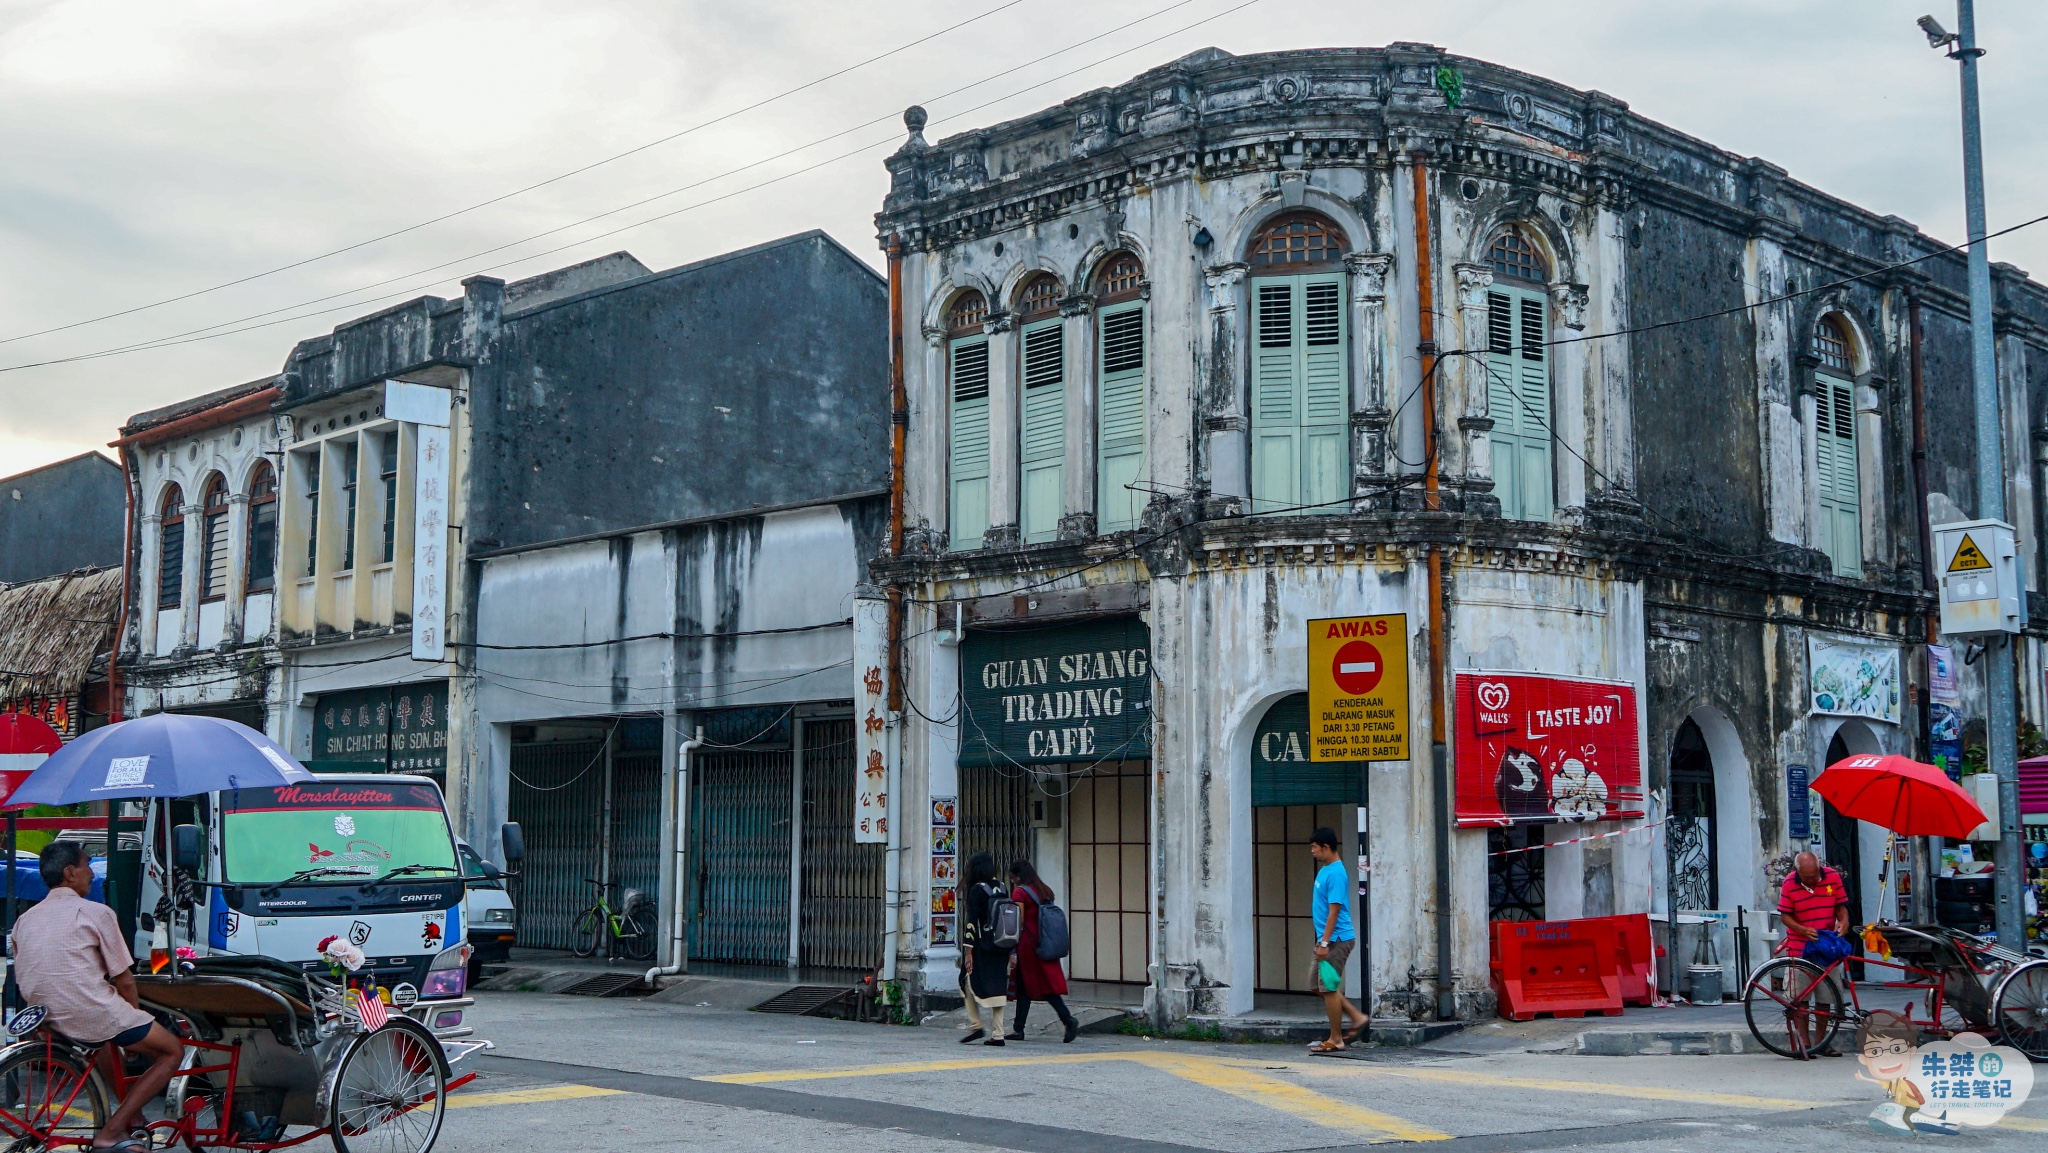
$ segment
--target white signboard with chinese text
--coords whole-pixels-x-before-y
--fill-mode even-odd
[[[856,843],[886,843],[889,838],[888,797],[893,781],[888,726],[888,601],[875,597],[857,597],[854,608],[856,763],[857,767],[854,834]]]
[[[445,651],[445,604],[448,565],[449,429],[419,424],[417,440],[414,553],[413,557],[412,656],[415,660],[442,661]]]

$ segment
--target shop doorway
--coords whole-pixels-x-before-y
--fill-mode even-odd
[[[600,878],[654,897],[659,875],[661,816],[660,720],[649,718],[525,727],[511,750],[508,817],[521,825],[528,851],[517,889],[520,910],[518,943],[525,948],[570,949],[577,916],[591,903],[590,878]]]
[[[1318,993],[1312,977],[1315,940],[1322,927],[1312,907],[1312,890],[1317,869],[1308,846],[1316,828],[1329,827],[1344,838],[1347,830],[1356,829],[1358,809],[1356,805],[1322,804],[1254,807],[1253,814],[1254,868],[1254,920],[1257,952],[1255,989],[1259,992]],[[1354,930],[1363,929],[1354,910]]]
[[[1859,821],[1842,815],[1823,800],[1823,860],[1840,874],[1847,890],[1851,925],[1865,924],[1861,890],[1862,860]],[[1832,765],[1852,754],[1838,731],[1829,744],[1825,765]]]
[[[753,965],[788,965],[791,868],[792,758],[789,748],[765,750],[723,751],[694,759],[691,774],[689,867],[691,875],[689,950],[691,961]]]
[[[799,965],[809,969],[875,970],[883,960],[884,905],[883,891],[886,845],[854,842],[856,777],[854,721],[845,719],[803,723],[801,765],[803,802]]]
[[[1717,810],[1713,762],[1699,724],[1688,717],[1675,736],[1669,767],[1669,828],[1666,840],[1670,857],[1673,895],[1679,910],[1711,910],[1719,908],[1718,857],[1716,820]]]
[[[1545,877],[1545,824],[1521,824],[1488,830],[1489,920],[1540,921],[1545,919],[1546,882]]]
[[[1032,773],[1018,766],[973,765],[960,767],[957,847],[959,867],[964,871],[967,860],[979,852],[988,851],[1000,873],[1006,873],[1009,863],[1020,858],[1037,862],[1036,839],[1031,821]]]
[[[1073,980],[1142,985],[1149,980],[1150,931],[1148,798],[1150,761],[1103,762],[1067,776],[1068,878],[1071,949],[1068,974]]]

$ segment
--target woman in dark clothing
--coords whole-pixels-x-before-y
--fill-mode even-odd
[[[1069,991],[1060,960],[1042,961],[1037,954],[1040,919],[1040,904],[1054,901],[1053,889],[1042,881],[1029,861],[1020,859],[1010,863],[1010,875],[1014,888],[1011,895],[1021,908],[1022,928],[1015,954],[1017,1005],[1013,1028],[1007,1037],[1012,1040],[1022,1040],[1029,1010],[1034,1000],[1048,1002],[1065,1028],[1063,1042],[1071,1043],[1077,1035],[1078,1023],[1062,999]]]
[[[993,901],[1000,893],[995,861],[988,852],[978,852],[968,860],[959,901],[962,948],[962,991],[965,1008],[973,1028],[960,1041],[964,1044],[985,1038],[984,1045],[1004,1046],[1003,1015],[1008,993],[1011,950],[989,944],[984,940]],[[984,1026],[983,1009],[988,1011],[990,1021]]]

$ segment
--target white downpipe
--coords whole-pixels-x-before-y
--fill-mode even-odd
[[[688,916],[687,884],[688,816],[689,774],[693,752],[705,744],[703,727],[698,726],[693,737],[681,743],[676,775],[674,849],[672,864],[672,902],[669,964],[649,969],[642,979],[651,985],[658,977],[679,975],[685,970]]]
[[[897,980],[897,955],[905,928],[909,903],[902,892],[902,856],[906,849],[901,830],[902,750],[902,715],[891,716],[887,740],[890,744],[889,763],[892,768],[887,808],[888,836],[885,851],[885,891],[887,895],[885,914],[885,953],[881,976],[882,981]]]

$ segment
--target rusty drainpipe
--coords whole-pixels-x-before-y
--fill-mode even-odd
[[[887,589],[888,675],[887,706],[893,726],[889,741],[890,764],[896,771],[886,807],[888,828],[885,863],[886,916],[884,978],[897,978],[897,955],[906,932],[907,903],[903,898],[902,858],[905,847],[902,828],[901,781],[904,595],[901,586],[892,582]],[[905,467],[908,408],[903,361],[903,247],[900,235],[892,233],[886,245],[889,295],[889,344],[891,403],[891,461],[889,499],[889,556],[893,559],[903,555],[905,528]]]
[[[124,444],[121,449],[124,466],[124,493],[126,508],[124,522],[123,573],[119,611],[115,619],[113,640],[108,665],[108,723],[117,723],[125,718],[124,697],[119,667],[119,659],[128,619],[131,589],[139,573],[139,564],[134,554],[137,544],[134,528],[139,482],[135,454]]]
[[[1428,583],[1428,665],[1431,712],[1431,748],[1437,954],[1436,1005],[1438,1019],[1449,1020],[1456,1017],[1452,937],[1450,851],[1451,792],[1446,748],[1443,557],[1438,546],[1432,542],[1427,549]],[[1425,509],[1440,510],[1435,373],[1438,363],[1434,332],[1433,272],[1428,172],[1423,157],[1417,153],[1412,164],[1418,325],[1425,460]]]

